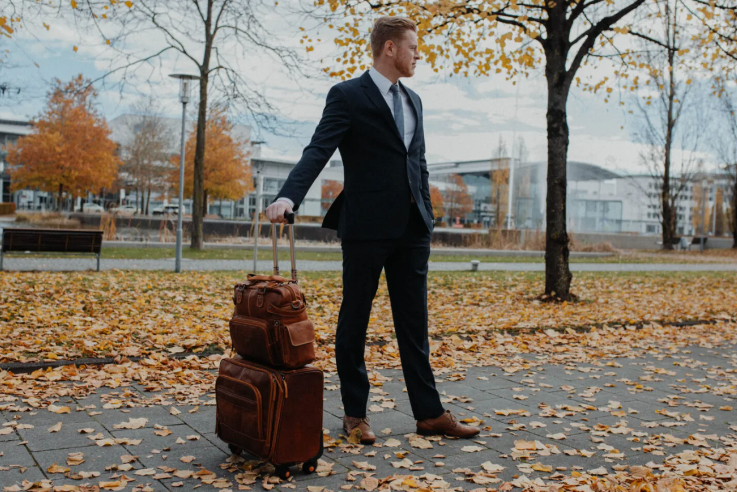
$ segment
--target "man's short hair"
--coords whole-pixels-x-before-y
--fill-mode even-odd
[[[404,35],[405,31],[409,30],[417,32],[417,26],[413,21],[406,17],[392,16],[384,16],[377,19],[374,24],[370,37],[370,41],[373,57],[376,58],[380,56],[387,41],[392,41],[397,44]]]

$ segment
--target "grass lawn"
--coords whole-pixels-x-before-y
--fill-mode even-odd
[[[648,252],[630,252],[597,258],[571,258],[571,263],[699,263],[704,261],[725,262],[737,261],[737,254],[710,252],[703,254],[696,252],[670,253]],[[174,246],[170,248],[142,248],[108,247],[102,249],[102,259],[174,259]],[[431,254],[430,262],[469,262],[475,259],[488,263],[544,263],[544,257],[512,256],[501,256],[477,254],[451,255]],[[184,258],[214,260],[250,260],[254,257],[252,250],[240,249],[210,249],[199,251],[185,247],[183,251]],[[340,252],[304,252],[297,252],[298,260],[329,261],[342,261],[342,256]],[[31,257],[60,258],[69,257],[69,255],[52,253],[46,254],[27,254],[11,253],[7,257]],[[260,247],[258,256],[260,260],[268,260],[272,259],[270,247]],[[279,251],[280,262],[289,262],[289,251]]]

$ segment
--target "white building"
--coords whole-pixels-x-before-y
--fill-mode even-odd
[[[649,175],[621,175],[592,164],[570,161],[567,167],[567,228],[572,232],[629,233],[647,235],[658,235],[662,233],[660,218],[660,196],[657,178]],[[491,203],[490,171],[506,168],[510,159],[487,159],[483,160],[428,164],[431,183],[443,191],[447,174],[460,174],[474,199],[474,211],[466,217],[466,222],[480,222],[485,224],[485,214],[495,216],[495,205]],[[537,162],[515,166],[512,200],[512,214],[516,228],[544,230],[545,226],[547,182],[547,162]],[[723,198],[722,206],[725,213],[730,202],[731,192],[728,176],[719,174],[698,175],[684,189],[676,205],[678,235],[691,235],[698,233],[702,218],[692,216],[699,207],[701,181],[706,178],[708,194],[706,208],[713,216],[705,221],[711,225],[709,232],[714,232],[716,221],[716,188],[722,189]]]
[[[17,193],[15,197],[10,191],[10,176],[7,168],[6,157],[7,153],[4,149],[5,145],[15,143],[19,137],[32,133],[32,126],[30,122],[26,121],[1,119],[0,122],[0,202],[16,202],[17,207],[20,202],[25,204],[32,203],[38,199],[32,191]]]

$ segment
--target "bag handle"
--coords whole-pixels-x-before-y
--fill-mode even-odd
[[[293,226],[295,217],[293,212],[285,212],[284,215],[287,221],[289,232],[290,247],[291,267],[291,280],[297,283],[297,274],[294,244],[294,235]],[[273,258],[274,265],[273,270],[273,276],[280,276],[279,273],[278,256],[277,245],[276,224],[272,222],[272,236]]]
[[[282,276],[273,276],[275,275],[269,276],[265,275],[247,274],[247,280],[256,282],[261,281],[271,281],[281,283],[286,283],[290,281]]]

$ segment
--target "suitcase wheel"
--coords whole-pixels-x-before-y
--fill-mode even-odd
[[[242,451],[243,451],[242,448],[240,448],[232,444],[229,444],[228,447],[231,453],[235,455],[241,455]]]
[[[280,479],[285,480],[289,479],[291,476],[291,472],[289,466],[285,465],[275,466],[277,477],[278,475]]]
[[[304,462],[302,466],[302,471],[306,474],[310,474],[314,473],[317,468],[317,460],[309,460],[311,461]]]

